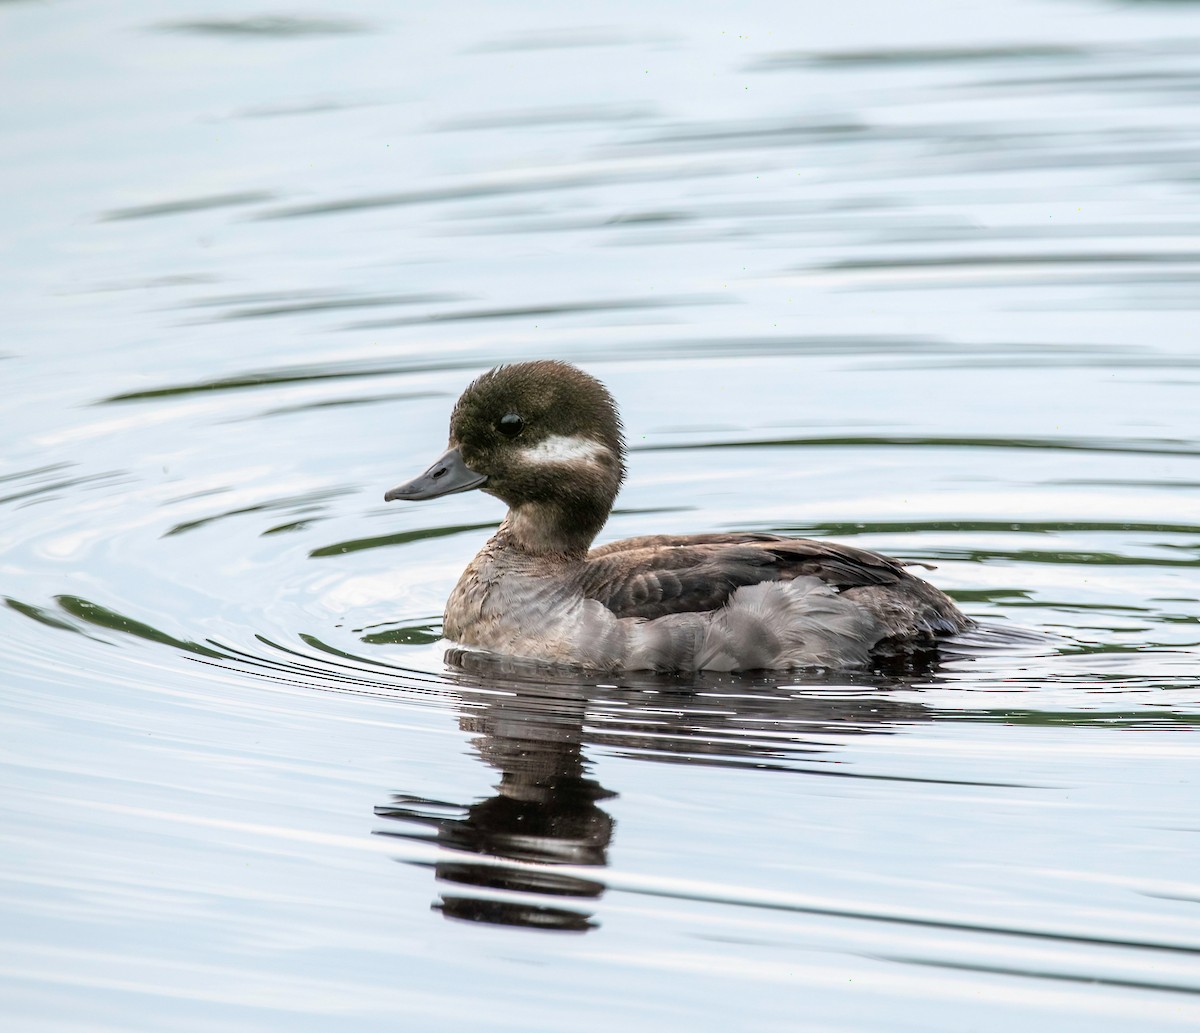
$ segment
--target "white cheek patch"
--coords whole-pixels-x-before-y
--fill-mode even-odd
[[[583,463],[598,463],[606,460],[611,462],[611,452],[605,445],[590,439],[572,436],[551,436],[534,446],[523,450],[523,457],[526,461],[538,464]]]

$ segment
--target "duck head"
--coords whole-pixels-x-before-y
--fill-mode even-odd
[[[607,519],[624,476],[624,446],[619,416],[611,395],[600,382],[572,365],[555,361],[537,361],[497,367],[477,379],[462,393],[451,415],[448,449],[423,474],[387,492],[385,500],[421,500],[478,488],[504,501],[510,509],[504,528],[514,546],[535,554],[583,555]]]

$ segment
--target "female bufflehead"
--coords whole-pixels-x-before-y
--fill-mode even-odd
[[[497,366],[466,388],[451,414],[448,450],[422,475],[387,492],[385,500],[421,500],[477,488],[507,503],[507,518],[461,576],[446,605],[443,633],[454,643],[492,653],[600,670],[719,671],[862,666],[876,659],[931,650],[940,639],[972,625],[945,594],[907,571],[899,560],[834,543],[760,533],[643,536],[589,549],[608,517],[625,474],[625,449],[616,405],[603,384],[571,365],[554,360]]]

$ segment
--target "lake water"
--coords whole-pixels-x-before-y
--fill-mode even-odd
[[[1200,4],[1026,0],[884,3],[342,5],[294,9],[267,4],[0,3],[4,61],[0,507],[0,840],[0,999],[13,1031],[505,1030],[1138,1031],[1200,1024],[1200,319]],[[992,631],[931,670],[911,674],[589,680],[443,658],[438,614],[458,574],[503,513],[477,492],[419,505],[384,505],[381,494],[439,454],[452,401],[472,377],[498,362],[538,357],[574,360],[608,383],[623,409],[631,447],[629,480],[602,541],[641,533],[751,529],[827,537],[937,565],[928,576]]]

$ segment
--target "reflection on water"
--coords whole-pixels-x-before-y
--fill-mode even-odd
[[[0,998],[20,1029],[417,1029],[662,1028],[794,1028],[863,1029],[1112,1031],[1195,1027],[1199,1012],[1194,733],[1200,718],[1200,640],[1196,311],[1200,304],[1200,6],[1053,0],[915,5],[741,4],[735,12],[637,3],[527,11],[485,3],[411,9],[363,0],[320,11],[203,0],[182,12],[151,5],[0,3],[9,92],[0,241],[5,433],[0,451],[0,778],[19,788],[0,803]],[[459,573],[503,514],[492,499],[462,495],[398,513],[381,493],[445,444],[447,403],[494,363],[547,357],[580,362],[611,386],[627,422],[631,473],[604,540],[656,532],[765,531],[844,540],[937,567],[928,575],[981,624],[929,669],[777,678],[623,679],[609,683],[444,651],[438,615]]]
[[[241,36],[283,39],[299,37],[332,35],[367,31],[367,25],[350,20],[327,18],[310,18],[295,16],[261,16],[231,19],[210,19],[164,22],[154,27],[161,31],[237,37]]]
[[[552,865],[605,866],[614,823],[598,802],[615,794],[585,775],[588,767],[581,747],[588,700],[582,689],[523,702],[518,698],[492,700],[473,707],[464,702],[459,726],[471,735],[479,756],[501,774],[494,795],[464,807],[397,793],[389,805],[376,807],[376,815],[400,823],[403,832],[390,827],[381,834],[403,838],[430,838],[452,856],[435,864],[435,877],[456,892],[444,892],[439,906],[447,917],[501,924],[576,931],[593,927],[592,913],[555,905],[555,899],[539,904],[470,895],[470,889],[503,890],[552,898],[597,898],[603,893],[603,883],[555,873]],[[472,854],[499,861],[540,862],[548,868],[482,866],[470,863]]]
[[[696,842],[662,845],[672,875],[667,879],[609,870],[610,854],[619,841],[619,827],[609,811],[621,793],[591,777],[594,765],[587,752],[603,750],[641,761],[763,772],[881,778],[838,769],[838,756],[853,738],[908,733],[925,722],[960,718],[908,698],[914,689],[936,686],[939,672],[901,679],[865,674],[852,677],[704,675],[689,684],[668,676],[639,676],[600,685],[532,664],[453,651],[458,717],[476,755],[500,775],[492,794],[467,804],[397,792],[374,812],[388,823],[377,834],[407,846],[407,865],[433,874],[441,894],[434,907],[448,918],[501,926],[576,932],[600,928],[595,908],[606,892],[787,914],[813,921],[836,919],[870,932],[849,933],[851,943],[903,965],[1076,983],[1189,995],[1196,991],[1185,971],[1199,948],[1166,930],[1138,937],[1115,935],[1106,923],[1088,926],[1055,919],[1014,924],[1010,914],[972,915],[927,897],[919,906],[822,896],[801,882],[774,893],[694,880],[691,861]],[[1121,978],[1081,972],[1085,957],[1098,950],[1119,951],[1140,959]],[[960,783],[965,790],[1039,792],[1048,786],[979,781]],[[884,780],[950,787],[954,781],[899,775]],[[1048,716],[1010,712],[1005,722],[1046,721]],[[800,817],[782,808],[769,819],[784,824]],[[434,857],[411,850],[413,844],[435,848]],[[704,832],[718,838],[724,830],[717,826]]]
[[[609,747],[640,760],[857,778],[863,775],[828,765],[831,746],[822,736],[876,734],[937,716],[918,702],[888,699],[887,689],[911,688],[911,683],[877,674],[829,677],[799,673],[749,676],[707,673],[685,679],[666,675],[624,675],[613,685],[598,685],[586,674],[455,649],[446,658],[455,670],[460,729],[470,734],[474,752],[501,775],[493,796],[466,805],[399,793],[374,813],[400,825],[381,828],[380,835],[438,845],[440,859],[432,866],[437,881],[450,885],[437,905],[448,918],[578,932],[597,926],[592,912],[562,906],[561,897],[590,901],[603,895],[606,881],[562,872],[560,866],[605,868],[615,823],[599,802],[619,794],[594,780],[583,745]],[[463,893],[463,886],[489,891],[480,897]],[[686,872],[686,858],[679,857],[678,868]]]

